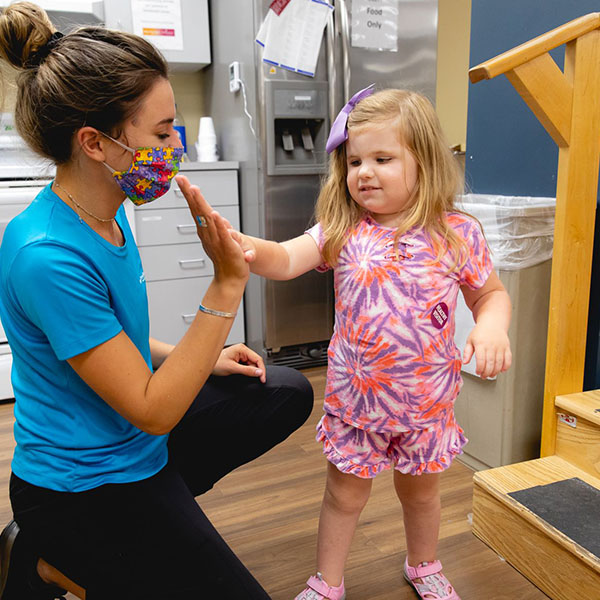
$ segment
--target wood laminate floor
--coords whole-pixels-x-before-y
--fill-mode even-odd
[[[230,545],[275,600],[292,600],[314,569],[317,525],[325,478],[325,464],[320,445],[315,442],[315,427],[320,415],[325,379],[325,368],[304,370],[315,388],[315,408],[307,423],[282,444],[261,458],[227,476],[198,501],[206,513]],[[442,514],[439,553],[447,574],[464,600],[542,600],[548,598],[471,533],[472,471],[456,460],[442,478]],[[388,471],[375,479],[372,495],[361,519],[352,547],[346,570],[347,600],[416,600],[417,596],[401,576],[405,547],[401,508],[393,490],[391,475]],[[12,428],[13,404],[1,404],[0,409],[0,522],[6,523],[11,517],[8,495],[8,479],[13,445]]]

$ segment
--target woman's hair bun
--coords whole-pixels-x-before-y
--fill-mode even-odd
[[[31,59],[34,54],[49,41],[55,29],[48,16],[42,8],[30,2],[23,1],[12,4],[6,7],[0,16],[0,53],[10,64],[19,69],[24,69],[31,65]]]

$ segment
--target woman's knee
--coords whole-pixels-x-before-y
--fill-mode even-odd
[[[314,402],[314,392],[311,384],[303,374],[296,370],[288,367],[278,366],[267,366],[267,384],[273,388],[275,393],[285,391],[285,400],[286,404],[298,421],[298,426],[305,422],[312,410]]]

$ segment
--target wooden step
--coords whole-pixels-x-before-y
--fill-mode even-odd
[[[600,558],[578,544],[510,496],[510,493],[577,477],[600,491],[600,479],[556,455],[539,459],[479,472],[474,475],[473,520],[473,532],[544,592],[554,600],[598,600],[600,596]],[[600,523],[594,523],[598,527],[600,536]],[[578,510],[575,504],[573,510]]]
[[[561,457],[592,476],[600,478],[600,390],[576,393],[555,397],[555,404],[558,416],[555,454]],[[597,597],[600,598],[600,591]]]
[[[600,390],[589,391],[556,396],[555,401],[556,406],[575,415],[585,419],[595,424],[600,427]]]

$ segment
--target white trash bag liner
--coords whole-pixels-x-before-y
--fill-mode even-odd
[[[525,197],[467,194],[459,197],[457,204],[459,208],[472,215],[480,221],[491,251],[494,268],[498,270],[518,270],[534,266],[552,258],[554,226],[555,199],[542,197]],[[463,297],[459,294],[455,316],[455,343],[462,353],[466,344],[467,337],[474,326],[472,315],[465,303]],[[474,356],[469,364],[461,366],[463,371],[475,375],[476,361]]]
[[[544,262],[552,257],[555,206],[556,198],[511,196],[501,196],[478,194],[466,194],[458,197],[457,206],[478,219],[481,223],[492,254],[492,258],[495,268],[501,270],[519,270]]]

